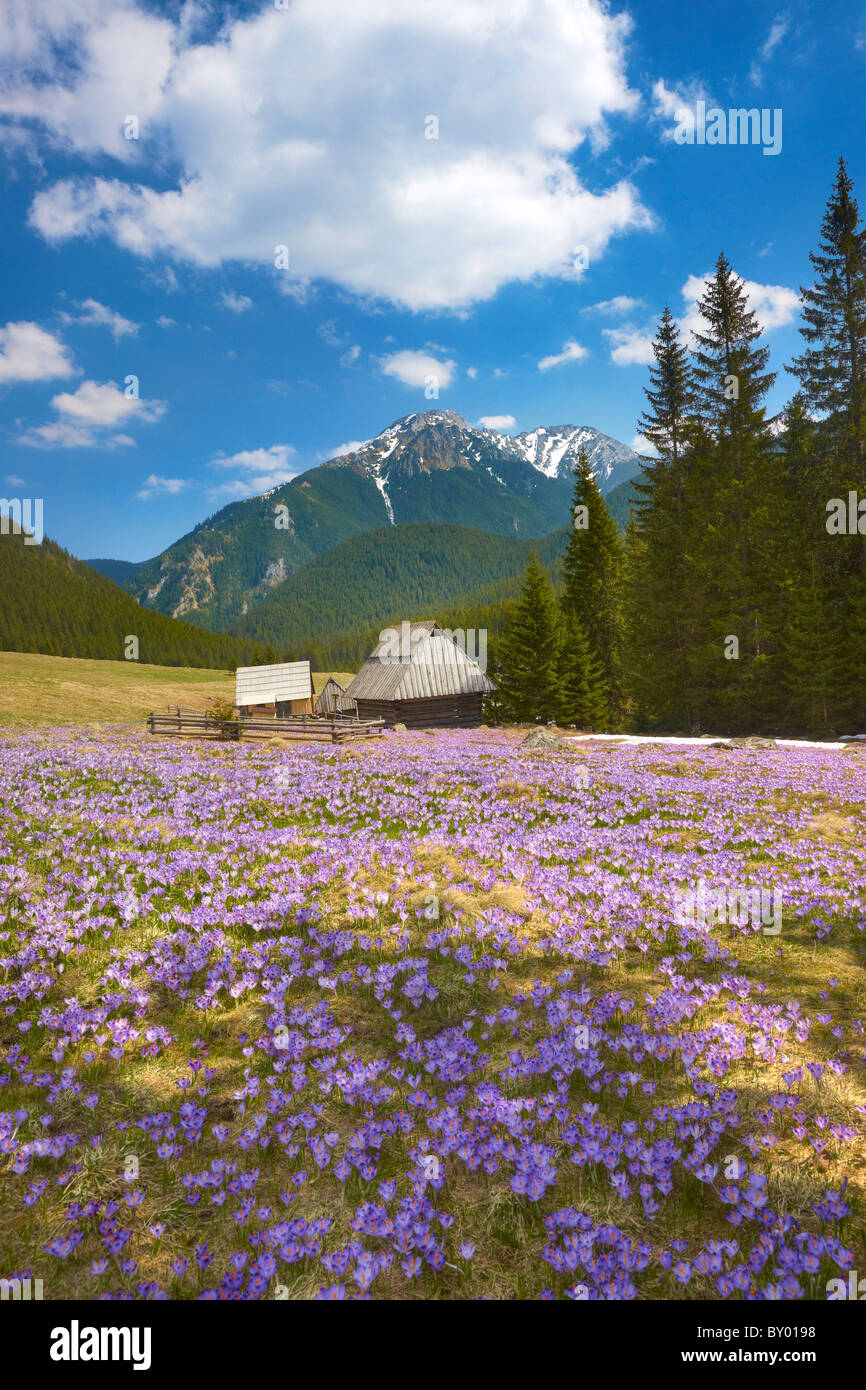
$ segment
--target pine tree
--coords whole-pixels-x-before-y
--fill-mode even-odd
[[[561,639],[559,613],[550,583],[532,547],[526,569],[523,587],[519,598],[509,611],[496,654],[500,705],[506,718],[516,722],[552,721],[556,719],[560,709],[559,655]]]
[[[840,478],[840,485],[866,490],[866,232],[859,224],[858,208],[844,159],[840,159],[835,182],[823,218],[820,251],[809,255],[818,277],[813,288],[801,288],[804,324],[799,329],[807,345],[804,353],[793,361],[789,369],[798,377],[808,409],[827,416],[826,431],[836,452],[840,452],[848,465],[847,476]]]
[[[623,553],[618,531],[596,482],[586,452],[581,448],[574,471],[575,480],[572,504],[572,525],[563,562],[564,589],[561,606],[567,619],[576,621],[586,638],[590,655],[598,664],[604,680],[606,701],[610,710],[610,719],[618,726],[624,714],[624,696],[622,674],[623,619],[622,615]]]

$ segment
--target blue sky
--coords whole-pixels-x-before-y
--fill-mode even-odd
[[[0,138],[3,154],[0,338],[0,492],[44,499],[44,531],[78,555],[146,559],[229,501],[261,491],[375,434],[402,415],[439,405],[513,431],[560,423],[589,424],[632,444],[647,378],[648,343],[666,301],[689,331],[703,278],[722,249],[747,283],[780,376],[767,404],[778,411],[794,389],[782,366],[799,349],[797,288],[811,279],[809,260],[840,153],[866,209],[863,96],[866,74],[866,5],[752,3],[734,10],[662,2],[603,6],[595,0],[307,0],[236,4],[7,0],[0,19]],[[672,137],[701,100],[711,107],[781,110],[781,150],[766,155],[761,144],[685,144]],[[439,398],[424,397],[433,376]]]

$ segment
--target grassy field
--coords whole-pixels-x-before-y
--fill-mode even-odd
[[[0,651],[0,725],[29,726],[99,722],[140,723],[149,712],[171,705],[206,710],[216,699],[234,699],[234,672],[148,665],[134,662],[87,660]],[[327,673],[313,673],[314,690],[318,693],[327,679]],[[340,684],[348,684],[350,673],[335,673]]]

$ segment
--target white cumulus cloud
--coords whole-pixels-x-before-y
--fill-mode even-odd
[[[130,397],[112,382],[104,383],[86,380],[73,392],[63,392],[53,397],[50,403],[60,418],[29,430],[19,438],[19,443],[42,448],[111,448],[134,445],[134,439],[125,433],[108,433],[117,426],[138,423],[151,423],[161,418],[167,408],[166,402]]]
[[[230,469],[246,475],[217,485],[209,489],[209,496],[214,499],[225,498],[243,498],[261,495],[291,480],[298,475],[288,467],[289,458],[296,453],[294,446],[282,443],[269,446],[239,451],[231,455],[219,453],[210,460],[210,466],[217,469]]]
[[[654,334],[627,325],[621,328],[601,330],[611,346],[610,360],[615,364],[620,366],[651,363],[653,359],[652,347]]]
[[[284,10],[264,3],[251,14],[228,10],[217,36],[173,20],[131,0],[53,0],[51,6],[6,0],[0,32],[8,57],[0,72],[0,111],[16,130],[30,123],[80,167],[39,191],[30,208],[31,225],[50,243],[101,233],[136,255],[212,268],[239,262],[262,267],[288,292],[325,280],[363,298],[386,300],[414,310],[458,310],[494,295],[503,284],[545,275],[574,278],[577,248],[597,263],[612,237],[651,225],[652,219],[627,177],[601,186],[594,168],[591,190],[581,177],[581,155],[605,147],[612,122],[632,114],[640,102],[625,73],[625,47],[632,21],[600,0],[462,0],[414,4],[380,0],[297,0]],[[94,175],[86,164],[105,154],[122,162],[122,177]],[[276,247],[288,246],[291,272],[275,271]],[[138,117],[141,139],[123,138],[127,114]],[[439,139],[424,138],[430,112],[438,117]],[[177,175],[166,188],[166,152]]]
[[[427,353],[409,350],[402,350],[387,356],[381,360],[382,369],[385,374],[395,378],[406,386],[423,388],[432,382],[439,388],[445,389],[450,385],[454,377],[456,364],[452,359],[440,360]]]
[[[543,357],[538,363],[538,369],[543,372],[584,358],[587,354],[587,349],[579,344],[574,340],[568,340],[563,345],[562,352]]]
[[[32,322],[19,321],[0,326],[0,384],[48,380],[72,376],[76,370],[68,348],[56,337]]]
[[[493,415],[480,417],[479,424],[485,428],[496,431],[507,429],[513,427],[516,422],[515,416],[508,414],[503,415]]]

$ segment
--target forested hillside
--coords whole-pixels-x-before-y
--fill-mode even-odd
[[[73,557],[46,537],[40,545],[26,545],[22,534],[0,534],[0,648],[13,651],[114,660],[122,659],[127,637],[138,637],[138,658],[143,662],[169,666],[228,669],[240,664],[251,664],[273,654],[265,652],[252,642],[225,635],[208,633],[155,612],[143,609],[114,582]]]
[[[311,660],[318,669],[358,664],[368,653],[383,625],[431,616],[453,627],[445,620],[463,613],[474,627],[482,626],[481,616],[500,619],[506,600],[517,592],[532,542],[480,532],[467,527],[438,523],[382,527],[345,541],[282,582],[232,628],[239,636],[288,649]],[[543,564],[552,573],[565,547],[566,527],[535,543]]]

